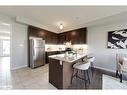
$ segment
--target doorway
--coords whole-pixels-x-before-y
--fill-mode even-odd
[[[10,28],[10,24],[3,22],[0,21],[0,88],[4,89],[5,88],[6,88],[8,84],[7,85],[8,82],[6,81],[9,81],[10,77],[10,33],[11,35],[10,31],[11,29]]]

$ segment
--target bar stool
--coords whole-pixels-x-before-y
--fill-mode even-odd
[[[94,63],[93,65],[95,58],[96,57],[88,57],[87,60],[89,60],[92,73],[92,77],[93,75],[94,67]]]
[[[73,70],[71,80],[71,85],[74,77],[81,79],[85,81],[85,86],[86,88],[86,83],[88,80],[90,84],[90,79],[88,70],[90,66],[90,61],[89,60],[86,62],[79,62],[73,65]],[[83,78],[79,76],[78,77],[78,72],[79,70],[84,72],[84,78]],[[73,72],[76,70],[76,73]],[[87,78],[86,80],[86,76],[87,74]]]

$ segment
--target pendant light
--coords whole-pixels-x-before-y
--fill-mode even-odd
[[[63,24],[60,24],[59,28],[62,30],[63,28]]]

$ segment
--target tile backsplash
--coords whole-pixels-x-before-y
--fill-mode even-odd
[[[52,45],[46,44],[45,47],[45,51],[60,51],[65,50],[65,46],[63,45]]]
[[[80,44],[82,45],[72,45],[73,50],[77,51],[77,53],[87,53],[87,51],[88,45],[84,44]]]
[[[52,45],[46,44],[45,47],[45,51],[60,51],[65,50],[66,46],[64,45]],[[77,53],[83,53],[81,52],[86,53],[87,53],[87,47],[89,47],[85,44],[80,44],[82,45],[72,45],[73,50],[77,51]]]

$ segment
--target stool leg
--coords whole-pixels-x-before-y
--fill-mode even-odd
[[[94,66],[92,62],[91,61],[91,67],[92,75],[93,77]]]
[[[78,74],[78,70],[76,68],[76,74],[75,75],[77,79]]]
[[[87,89],[86,77],[86,73],[84,69],[84,77],[85,85],[85,89]]]
[[[74,76],[73,77],[74,73],[74,68],[72,71],[71,82],[72,85],[73,78]]]
[[[120,74],[119,78],[120,76],[120,81],[122,84],[122,74]]]
[[[116,77],[118,77],[118,70],[116,70]]]
[[[87,75],[89,83],[90,83],[90,79],[88,70],[86,71],[87,73]]]

